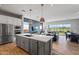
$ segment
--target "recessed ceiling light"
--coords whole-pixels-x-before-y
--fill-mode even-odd
[[[79,11],[76,13],[79,14]]]
[[[50,4],[51,7],[55,6],[53,5],[55,4]]]

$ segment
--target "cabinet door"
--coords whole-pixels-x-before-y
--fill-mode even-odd
[[[37,41],[36,40],[32,40],[31,38],[30,43],[30,51],[33,55],[37,55]]]
[[[8,35],[14,35],[14,26],[10,24],[8,24]]]
[[[2,34],[3,36],[8,35],[8,25],[6,24],[2,24]]]
[[[9,38],[9,42],[12,42],[14,39],[14,26],[10,24],[8,24],[8,32]]]
[[[44,55],[45,53],[45,43],[41,42],[38,42],[38,55]]]
[[[13,40],[14,36],[12,35],[8,35],[8,38],[9,42],[13,42]]]
[[[50,41],[48,42],[46,42],[45,45],[45,55],[50,55]]]
[[[25,46],[25,41],[24,37],[20,37],[21,41],[20,39],[21,43],[21,48],[25,49],[23,48],[25,48],[24,44]]]
[[[8,29],[7,24],[2,24],[2,38],[1,42],[3,43],[7,43],[9,41],[8,38]]]
[[[50,55],[51,53],[51,41],[49,41],[45,43],[43,42],[38,42],[38,54],[41,55]]]
[[[18,45],[18,36],[16,36],[16,45]]]
[[[24,47],[25,45],[25,50],[28,51],[29,51],[29,39],[25,38],[24,37],[25,41],[24,39],[25,42]]]
[[[0,45],[1,43],[2,37],[1,39],[2,35],[2,24],[0,24]]]
[[[2,36],[2,24],[0,24],[0,36]]]
[[[19,46],[19,42],[17,41],[19,41],[18,38],[20,37],[16,36],[16,46]]]
[[[21,40],[20,36],[16,36],[16,45],[19,47],[21,47]]]

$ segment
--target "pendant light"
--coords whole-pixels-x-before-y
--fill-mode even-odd
[[[30,13],[30,14],[29,24],[33,24],[32,23],[31,15],[32,9],[29,9]]]
[[[41,4],[41,14],[40,23],[46,22],[45,21],[45,20],[43,16],[43,8],[44,4]]]
[[[42,27],[41,31],[43,31],[43,24],[45,21],[44,17],[43,16],[43,8],[44,4],[41,4],[41,13],[40,24]]]

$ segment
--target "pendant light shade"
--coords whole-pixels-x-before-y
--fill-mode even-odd
[[[46,22],[45,21],[44,17],[41,17],[40,19],[40,23]]]

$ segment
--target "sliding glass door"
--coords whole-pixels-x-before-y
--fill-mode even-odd
[[[52,31],[59,32],[60,35],[64,35],[65,32],[70,31],[71,31],[71,24],[51,24],[49,25],[48,26],[48,31]]]

